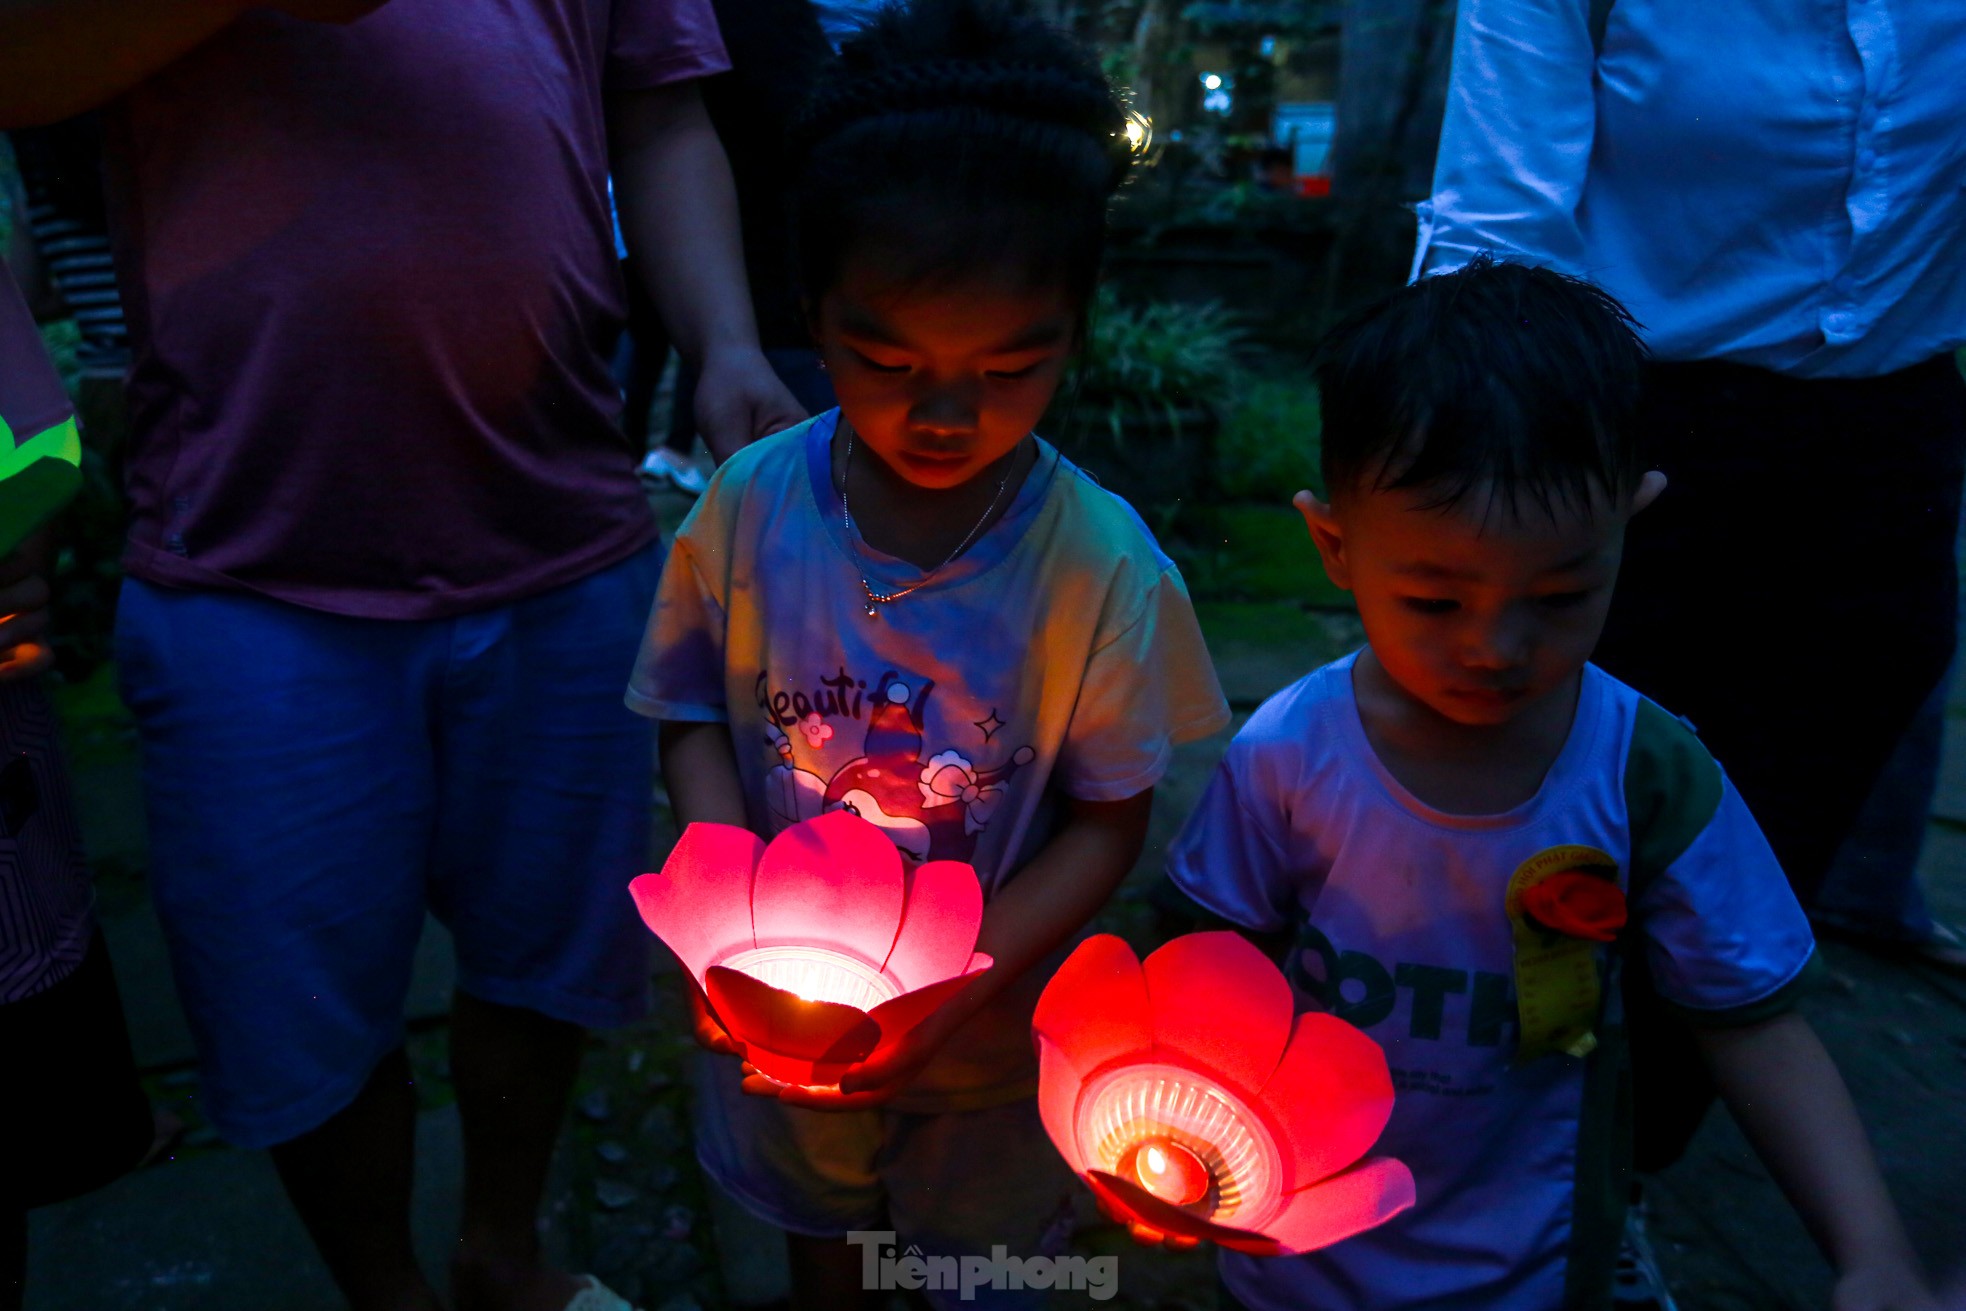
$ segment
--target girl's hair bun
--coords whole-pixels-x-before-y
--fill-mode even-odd
[[[842,47],[839,58],[819,76],[789,135],[792,168],[791,223],[799,285],[809,306],[834,286],[851,251],[877,251],[886,275],[900,284],[959,278],[981,271],[1057,288],[1081,306],[1093,294],[1104,249],[1106,210],[1131,161],[1124,113],[1092,52],[1068,34],[1001,0],[909,0],[888,5]]]
[[[1123,181],[1130,159],[1124,110],[1091,55],[1069,36],[999,0],[915,0],[887,5],[843,47],[837,64],[823,76],[790,131],[793,156],[804,157],[820,144],[855,125],[892,117],[967,111],[1082,133],[1097,142],[1111,158],[1111,188]]]

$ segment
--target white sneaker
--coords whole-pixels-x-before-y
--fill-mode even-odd
[[[1648,1209],[1642,1197],[1635,1195],[1627,1215],[1614,1277],[1612,1305],[1619,1311],[1677,1311],[1677,1305],[1672,1296],[1647,1234]]]
[[[655,483],[667,483],[689,496],[699,496],[707,489],[708,479],[692,459],[664,445],[649,453],[640,468],[641,476]]]

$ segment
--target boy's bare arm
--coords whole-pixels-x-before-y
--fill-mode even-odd
[[[994,967],[924,1022],[881,1059],[852,1069],[842,1079],[839,1093],[780,1091],[783,1100],[830,1110],[879,1105],[900,1091],[961,1025],[1083,927],[1109,899],[1138,858],[1145,839],[1152,801],[1151,790],[1115,803],[1067,800],[1069,819],[986,907],[976,949],[994,957]]]
[[[1792,1012],[1742,1028],[1697,1030],[1699,1041],[1730,1110],[1839,1274],[1832,1306],[1838,1311],[1936,1311],[1847,1090],[1834,1064],[1806,1020]]]
[[[212,37],[249,8],[265,7],[311,21],[350,22],[379,7],[383,0],[177,0],[0,0],[0,129],[56,122],[107,102]]]
[[[728,725],[720,723],[661,722],[658,743],[662,774],[679,828],[695,822],[711,822],[748,828],[748,817]]]

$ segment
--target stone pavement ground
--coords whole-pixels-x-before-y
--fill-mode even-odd
[[[89,1197],[34,1215],[27,1311],[330,1311],[341,1305],[263,1155],[221,1146],[200,1121],[190,1047],[143,882],[143,841],[128,727],[85,689],[73,698],[71,742],[87,828],[102,874],[102,908],[140,1058],[152,1096],[182,1114],[190,1128],[166,1159]],[[689,1152],[679,980],[660,975],[658,1016],[635,1030],[592,1039],[550,1194],[545,1229],[549,1249],[577,1269],[592,1269],[651,1311],[709,1311],[783,1288],[782,1250],[774,1236],[708,1194]],[[1966,982],[1829,943],[1830,982],[1806,1006],[1850,1082],[1918,1247],[1934,1270],[1966,1280],[1966,1114]],[[1828,1270],[1724,1112],[1711,1116],[1687,1158],[1652,1185],[1654,1236],[1685,1311],[1784,1311],[1827,1306]],[[441,929],[425,940],[411,1003],[411,1053],[425,1110],[419,1127],[418,1251],[435,1277],[456,1221],[459,1142],[442,1045],[451,966]],[[1355,620],[1275,602],[1206,604],[1203,619],[1239,721],[1269,693],[1357,640]],[[1121,1307],[1199,1309],[1214,1305],[1209,1258],[1132,1248],[1112,1227],[1091,1223],[1077,1237],[1079,1251],[1119,1255]],[[1966,923],[1966,696],[1952,707],[1941,792],[1921,870],[1937,910]],[[1148,853],[1105,919],[1142,943],[1150,917],[1142,899],[1166,842],[1205,781],[1226,737],[1183,748],[1159,799]],[[1058,1293],[1054,1305],[1079,1306],[1085,1295]]]

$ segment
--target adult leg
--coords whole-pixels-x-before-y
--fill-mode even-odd
[[[411,1257],[409,1201],[415,1107],[402,1050],[402,1010],[421,922],[434,800],[428,702],[447,639],[445,626],[346,619],[254,598],[170,591],[132,581],[125,586],[119,618],[118,664],[142,742],[153,894],[199,1054],[202,1104],[218,1132],[239,1146],[271,1148],[283,1182],[337,1282],[358,1310],[435,1307],[436,1298]]]
[[[462,1125],[465,1163],[464,1202],[458,1245],[452,1264],[453,1288],[459,1311],[512,1307],[559,1311],[579,1286],[571,1275],[546,1267],[541,1258],[537,1219],[554,1148],[580,1061],[584,1029],[524,1008],[498,1005],[460,990],[454,994],[451,1036],[452,1071]]]
[[[344,1295],[357,1311],[432,1311],[441,1305],[421,1274],[413,1251],[410,1222],[416,1102],[407,1056],[400,1046],[384,1057],[353,1102],[321,1126],[271,1149],[271,1156],[289,1196]]]
[[[1947,698],[1952,683],[1949,677],[1934,688],[1896,748],[1823,883],[1812,911],[1817,926],[1880,943],[1910,947],[1931,941],[1935,927],[1916,874],[1938,780]]]
[[[653,763],[653,728],[622,705],[623,672],[632,668],[660,569],[661,553],[653,546],[619,564],[552,593],[456,621],[442,710],[441,809],[431,903],[453,930],[460,965],[451,1058],[466,1137],[464,1226],[452,1268],[460,1311],[559,1311],[578,1285],[541,1262],[535,1228],[537,1209],[581,1052],[583,1029],[622,1026],[646,1014],[650,941],[625,890],[649,857]]]

